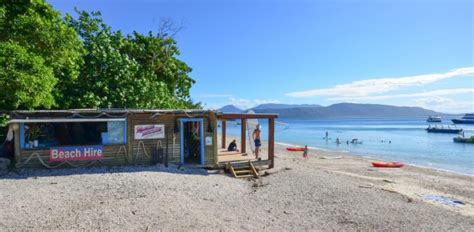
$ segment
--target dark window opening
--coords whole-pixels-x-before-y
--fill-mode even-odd
[[[123,121],[111,121],[107,122],[62,122],[40,123],[24,123],[24,143],[22,144],[23,148],[29,149],[36,148],[47,148],[57,146],[68,146],[91,145],[121,144],[125,144],[126,139],[125,122]]]

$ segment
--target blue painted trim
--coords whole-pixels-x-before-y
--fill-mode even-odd
[[[184,125],[184,121],[182,120],[180,120],[180,158],[181,164],[184,164],[184,131],[183,127]]]
[[[127,137],[128,133],[127,134],[128,130],[128,117],[127,117],[124,123],[125,123],[124,130],[124,144],[128,144],[128,135]]]
[[[19,125],[20,133],[19,131],[20,135],[20,145],[22,149],[25,149],[25,128],[24,123],[20,123]]]
[[[201,152],[200,159],[201,165],[204,165],[205,147],[204,129],[204,120],[202,119],[200,119],[200,138],[201,136],[200,144],[201,142],[200,151]]]
[[[202,118],[196,118],[192,119],[188,118],[181,118],[183,119],[179,119],[180,123],[180,152],[181,164],[185,164],[184,159],[184,123],[187,122],[200,122],[200,138],[201,136],[200,143],[200,161],[201,165],[204,165],[205,157],[205,148],[204,127],[204,119]]]

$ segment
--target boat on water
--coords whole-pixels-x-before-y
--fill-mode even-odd
[[[474,144],[474,136],[468,137],[463,137],[459,136],[454,138],[453,137],[453,141],[459,143],[469,143]]]
[[[434,126],[436,127],[431,127],[431,125],[425,130],[429,133],[448,133],[457,134],[462,132],[463,130],[464,129],[454,128],[453,128],[448,125],[447,127],[441,126],[442,127]]]
[[[426,121],[429,122],[433,123],[436,122],[442,122],[442,120],[440,116],[434,116],[430,115]]]
[[[452,119],[452,122],[456,124],[474,124],[474,113],[470,113],[472,114],[466,114],[460,119]]]

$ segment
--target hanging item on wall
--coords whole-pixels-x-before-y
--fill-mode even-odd
[[[206,136],[205,138],[205,142],[206,146],[211,146],[213,144],[213,140],[211,136]]]
[[[165,138],[165,128],[164,124],[152,124],[148,125],[136,125],[134,129],[134,139],[136,140],[149,139],[161,139]]]

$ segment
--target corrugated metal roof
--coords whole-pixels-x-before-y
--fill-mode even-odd
[[[70,109],[66,110],[16,110],[10,112],[17,113],[25,114],[32,113],[73,113],[71,114],[78,113],[199,113],[216,112],[218,111],[208,110],[192,109],[188,110],[178,109]]]
[[[209,113],[217,113],[219,112],[208,110],[200,110],[196,109],[190,110],[175,110],[153,109],[70,109],[66,110],[18,110],[9,112],[10,116],[10,120],[19,119],[24,119],[28,120],[35,119],[57,119],[61,118],[65,119],[84,118],[82,119],[91,118],[114,118],[125,117],[130,114],[150,113],[153,114],[153,117],[166,114],[183,114],[189,117],[194,117]]]

